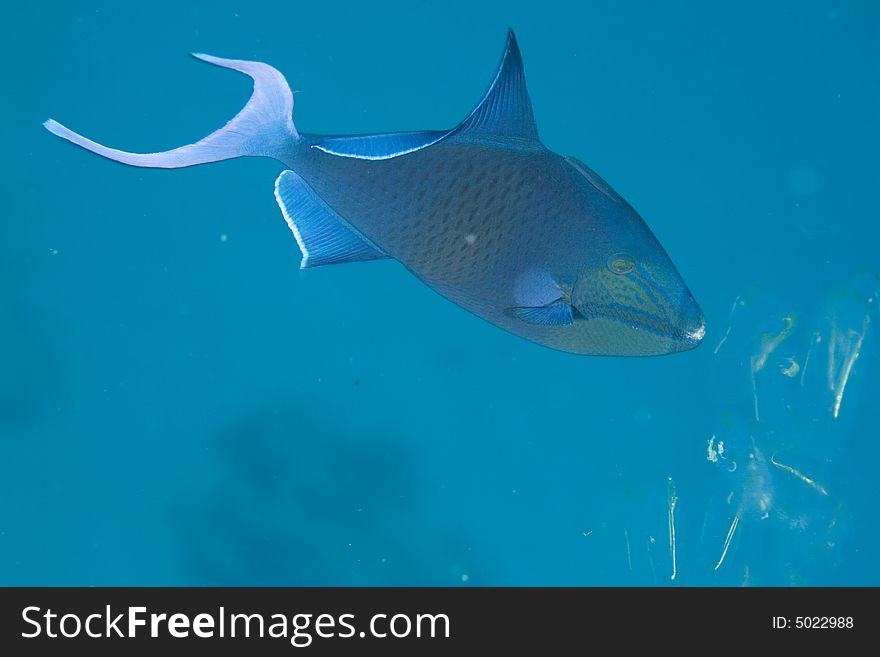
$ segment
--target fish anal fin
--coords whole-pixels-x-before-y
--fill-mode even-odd
[[[275,182],[275,195],[284,216],[296,239],[302,253],[301,269],[331,264],[380,259],[388,257],[347,224],[302,178],[292,171],[288,170],[281,173]]]

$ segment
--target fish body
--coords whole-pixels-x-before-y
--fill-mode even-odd
[[[551,152],[539,140],[516,39],[510,31],[500,67],[484,98],[461,124],[452,130],[346,136],[323,136],[297,132],[292,120],[293,97],[281,73],[266,64],[196,55],[210,62],[247,73],[254,79],[255,91],[247,106],[226,126],[197,143],[162,153],[134,154],[103,147],[50,120],[47,129],[96,153],[131,165],[174,168],[246,155],[269,156],[289,167],[276,180],[275,195],[301,249],[303,267],[388,258],[399,261],[426,284],[460,306],[498,326],[539,344],[572,353],[606,355],[657,355],[690,349],[700,343],[705,329],[701,311],[666,252],[634,209],[581,161]]]

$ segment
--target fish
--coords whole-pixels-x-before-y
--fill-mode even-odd
[[[274,158],[287,168],[275,180],[275,197],[302,253],[301,268],[386,259],[396,260],[434,291],[490,323],[537,344],[573,354],[616,356],[653,356],[690,350],[700,344],[706,330],[702,311],[666,251],[638,213],[595,172],[578,159],[554,153],[540,142],[517,39],[509,29],[501,61],[487,92],[466,118],[453,129],[354,135],[319,135],[299,132],[293,122],[294,95],[282,73],[265,63],[192,53],[197,59],[251,76],[254,91],[243,109],[221,128],[197,142],[163,152],[133,153],[106,147],[50,119],[43,124],[51,133],[106,158],[137,167],[178,168],[246,156]]]

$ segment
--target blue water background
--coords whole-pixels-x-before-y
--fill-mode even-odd
[[[0,584],[628,585],[633,584],[880,584],[876,413],[880,317],[870,294],[880,266],[877,204],[880,100],[880,8],[875,2],[422,2],[17,3],[5,8],[0,34],[4,58],[0,195]],[[95,157],[51,136],[39,124],[50,116],[105,144],[136,151],[160,150],[196,140],[231,117],[250,95],[248,79],[188,58],[190,50],[272,63],[296,90],[295,124],[308,133],[354,133],[451,127],[467,114],[494,74],[508,25],[517,31],[542,140],[552,149],[584,159],[638,209],[676,262],[708,318],[707,341],[693,352],[653,359],[589,358],[554,352],[507,334],[450,304],[391,261],[299,271],[300,254],[271,194],[278,163],[250,158],[176,171],[133,169]],[[746,415],[752,396],[741,367],[760,340],[762,322],[793,311],[805,332],[830,316],[839,287],[860,290],[854,317],[874,316],[847,387],[844,423],[781,421],[789,448],[823,471],[828,497],[794,492],[783,514],[774,500],[803,483],[777,466],[764,478],[736,478],[707,460],[707,444],[725,413]],[[712,352],[729,327],[732,302],[759,293],[763,310],[735,328],[751,336],[727,362]],[[772,493],[771,513],[747,507],[721,567],[715,569],[736,502],[725,502],[728,491],[751,501]],[[675,491],[676,578],[669,543],[670,476]],[[810,413],[808,398],[794,412]]]

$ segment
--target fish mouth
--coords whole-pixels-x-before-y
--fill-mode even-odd
[[[705,327],[705,321],[701,316],[699,325],[691,330],[685,332],[684,337],[686,341],[696,346],[701,343],[705,335],[706,328]]]
[[[620,324],[627,328],[633,348],[647,354],[659,354],[680,352],[695,348],[702,342],[706,331],[703,312],[677,272],[667,273],[661,280],[668,280],[665,286],[645,268],[638,266],[625,276],[631,287],[628,291],[613,279],[597,291],[601,297],[590,299],[589,291],[578,299],[583,303],[575,303],[575,318],[604,320]]]
[[[587,321],[597,319],[609,320],[622,324],[644,336],[645,341],[658,340],[658,354],[693,349],[701,343],[706,331],[704,318],[700,309],[695,303],[691,304],[677,321],[672,321],[667,317],[659,315],[618,303],[611,302],[602,304],[590,303],[581,305],[573,308],[575,321]]]

